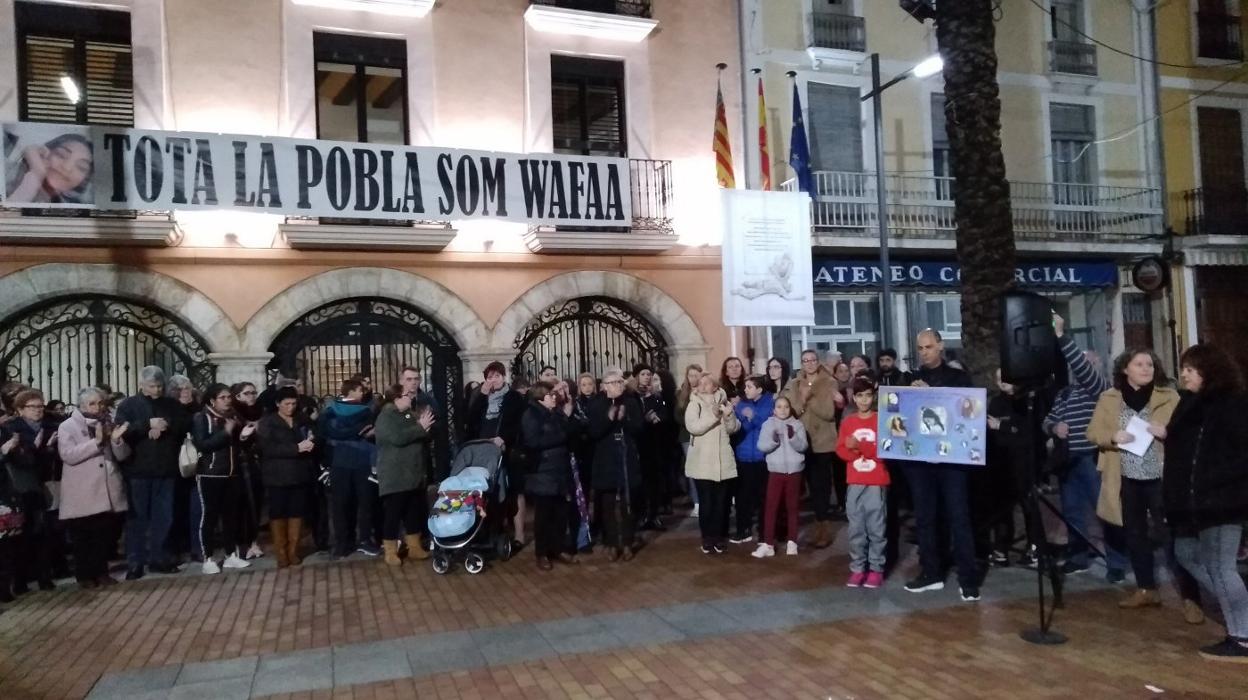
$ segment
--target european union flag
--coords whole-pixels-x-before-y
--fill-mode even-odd
[[[795,172],[798,183],[799,190],[815,195],[813,177],[810,167],[810,155],[797,85],[793,85],[793,122],[790,145],[790,156],[789,163]]]

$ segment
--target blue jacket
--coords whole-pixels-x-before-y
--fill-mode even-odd
[[[742,396],[735,409],[736,415],[741,424],[740,434],[742,438],[735,448],[735,456],[739,462],[764,462],[767,455],[758,448],[758,442],[761,429],[763,425],[772,415],[774,407],[774,397],[765,392],[758,400],[752,401]],[[742,413],[747,406],[752,409],[752,417],[748,418]]]
[[[318,433],[327,451],[325,463],[332,467],[358,470],[371,469],[375,460],[375,445],[359,434],[374,422],[371,407],[365,403],[352,403],[336,399],[327,406],[318,419]]]

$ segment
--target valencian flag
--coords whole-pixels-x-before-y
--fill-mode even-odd
[[[810,193],[814,192],[813,179],[810,167],[810,155],[797,85],[793,85],[793,123],[791,135],[789,164],[795,172],[799,187],[799,191]]]
[[[766,113],[765,102],[762,77],[760,77],[758,83],[759,148],[760,152],[761,189],[765,191],[771,190],[771,166],[769,154]]]
[[[722,86],[717,82],[717,99],[713,146],[716,162],[717,179],[720,186],[726,188],[735,188],[735,180],[732,156],[726,117],[726,111],[722,95]]]

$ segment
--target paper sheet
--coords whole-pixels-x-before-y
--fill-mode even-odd
[[[1121,450],[1126,451],[1137,456],[1143,456],[1154,440],[1154,436],[1148,431],[1150,424],[1137,416],[1132,416],[1124,430],[1135,437],[1131,442],[1118,446]]]

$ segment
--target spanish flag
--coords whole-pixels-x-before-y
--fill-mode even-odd
[[[735,188],[735,180],[732,156],[725,107],[722,95],[722,85],[717,83],[717,99],[713,146],[716,159],[716,165],[717,179],[720,186],[726,188]]]
[[[758,83],[758,102],[759,138],[761,182],[761,189],[765,191],[771,190],[771,166],[768,145],[766,110],[762,78],[760,77]]]

